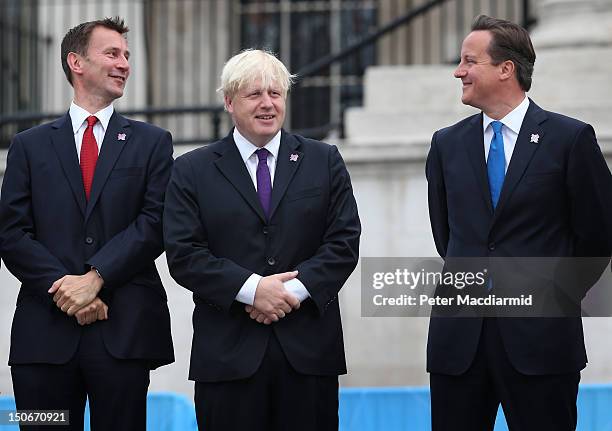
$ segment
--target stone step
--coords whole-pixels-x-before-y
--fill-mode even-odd
[[[461,109],[461,104],[457,103],[461,95],[461,86],[458,80],[453,77],[454,67],[442,65],[418,66],[386,66],[372,67],[367,70],[364,79],[364,105],[366,109],[383,112],[396,111],[408,112],[417,111],[437,111],[441,109]]]
[[[438,111],[408,112],[404,111],[386,112],[381,112],[363,108],[354,108],[346,112],[345,123],[347,139],[353,144],[368,143],[366,144],[387,143],[392,142],[398,144],[416,142],[429,141],[434,131],[453,124],[465,117],[478,111],[472,108],[468,112]]]

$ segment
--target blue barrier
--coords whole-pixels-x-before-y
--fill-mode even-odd
[[[193,402],[188,398],[182,395],[166,392],[156,392],[154,393],[149,393],[147,400],[147,430],[152,431],[197,431],[197,426]],[[15,410],[14,398],[5,396],[0,398],[0,410]],[[18,426],[14,426],[0,425],[0,431],[19,431]],[[90,431],[89,422],[89,413],[88,406],[86,406],[85,417],[85,431]]]
[[[428,388],[418,388],[402,387],[384,388],[341,388],[339,412],[341,431],[393,431],[397,430],[424,431],[430,430],[430,404]],[[197,431],[194,408],[191,400],[184,396],[172,393],[157,392],[149,394],[147,402],[147,430],[152,431]],[[604,385],[580,385],[578,400],[579,421],[577,431],[612,431],[612,384]],[[0,397],[0,410],[15,410],[13,397]],[[494,431],[509,431],[500,408]],[[17,426],[0,426],[0,431],[18,430]],[[89,431],[87,410],[85,431]]]
[[[426,431],[431,429],[430,401],[428,388],[396,387],[398,388],[342,388],[340,394],[340,431],[398,431],[402,430],[419,431]],[[577,403],[578,411],[578,422],[577,431],[612,431],[612,384],[602,385],[586,384],[580,385]],[[500,407],[496,420],[495,431],[509,431],[501,408]]]

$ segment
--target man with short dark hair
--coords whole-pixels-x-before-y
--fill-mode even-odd
[[[600,150],[592,127],[580,121],[541,109],[524,94],[530,89],[535,53],[527,31],[514,23],[481,15],[463,42],[460,62],[454,74],[463,84],[462,102],[483,111],[434,133],[426,167],[431,225],[437,250],[446,261],[467,257],[493,259],[530,256],[564,258],[583,256],[609,257],[611,247],[606,233],[611,231],[611,220],[603,213],[612,206],[612,177]],[[495,317],[432,317],[430,321],[427,366],[430,375],[433,431],[484,431],[493,429],[498,406],[502,405],[510,430],[565,431],[574,430],[577,422],[576,400],[580,373],[587,363],[580,316],[503,318]],[[506,281],[493,275],[485,287],[495,293]],[[552,301],[567,294],[553,284]],[[586,292],[574,288],[571,300],[580,301]]]
[[[69,410],[70,425],[60,429],[83,430],[85,401],[89,399],[92,430],[144,430],[146,426],[146,401],[150,369],[174,361],[166,296],[154,262],[163,250],[162,219],[164,194],[173,163],[171,136],[167,131],[144,123],[126,119],[114,111],[112,102],[122,96],[130,70],[124,20],[107,18],[78,25],[67,33],[62,43],[62,65],[74,90],[74,97],[68,113],[55,121],[17,134],[9,150],[0,203],[0,253],[7,267],[21,282],[12,329],[9,361],[17,410]]]

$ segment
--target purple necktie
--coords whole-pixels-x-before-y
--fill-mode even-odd
[[[262,148],[255,151],[258,157],[258,162],[256,174],[257,180],[257,193],[267,219],[269,217],[271,194],[272,188],[270,172],[267,163],[267,157],[269,152],[266,148]]]

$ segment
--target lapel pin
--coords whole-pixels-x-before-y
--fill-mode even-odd
[[[120,133],[117,135],[117,139],[120,141],[125,141],[126,139],[126,134],[124,133]],[[533,140],[533,136],[532,134],[532,138]]]
[[[299,156],[297,155],[299,154],[291,154],[290,156],[290,160],[291,162],[295,162],[297,161]]]
[[[531,134],[530,142],[532,143],[536,143],[537,144],[539,140],[539,134]]]

